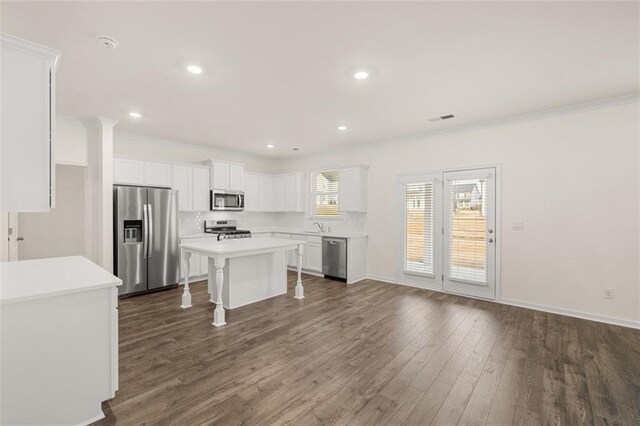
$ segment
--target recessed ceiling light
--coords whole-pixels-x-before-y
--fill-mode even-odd
[[[193,65],[189,65],[185,68],[191,73],[196,74],[201,74],[203,71],[201,67],[197,65],[195,65],[191,64]]]
[[[338,126],[338,130],[343,131],[347,130],[347,127],[343,125],[339,125],[341,126]]]
[[[368,78],[369,74],[369,72],[362,70],[355,72],[353,76],[355,77],[353,78],[360,80]]]
[[[135,118],[140,118],[143,116],[140,113],[136,112],[130,112],[129,115],[130,117]]]
[[[267,144],[266,147],[270,149],[274,148],[276,146],[273,144]]]

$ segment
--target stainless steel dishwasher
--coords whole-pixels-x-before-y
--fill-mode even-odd
[[[332,278],[347,281],[347,238],[323,237],[322,244],[322,251],[323,273],[327,278]]]

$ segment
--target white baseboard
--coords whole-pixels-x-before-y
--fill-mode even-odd
[[[640,321],[630,320],[589,313],[551,306],[535,304],[526,302],[509,299],[496,300],[500,303],[545,312],[568,316],[583,319],[610,324],[631,328],[640,329]]]
[[[394,278],[382,276],[373,275],[369,275],[365,278],[367,279],[393,284],[397,284],[397,283]]]
[[[630,320],[589,313],[551,306],[531,303],[515,300],[505,298],[493,301],[484,299],[478,299],[530,309],[545,312],[573,317],[636,329],[640,329],[640,321]],[[443,292],[441,288],[433,288],[405,283],[399,282],[392,278],[382,276],[370,275],[366,278],[373,280],[392,284],[401,285],[433,291]],[[474,297],[468,296],[460,295],[463,297]],[[448,294],[455,294],[451,293],[444,292]]]

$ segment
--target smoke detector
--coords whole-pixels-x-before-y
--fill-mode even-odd
[[[112,50],[116,48],[118,46],[118,42],[114,39],[106,36],[98,36],[97,39],[100,43],[108,49]]]

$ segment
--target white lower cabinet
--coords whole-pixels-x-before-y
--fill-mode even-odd
[[[322,237],[308,236],[306,237],[307,243],[305,249],[305,255],[303,261],[303,268],[311,271],[318,272],[322,272]]]

